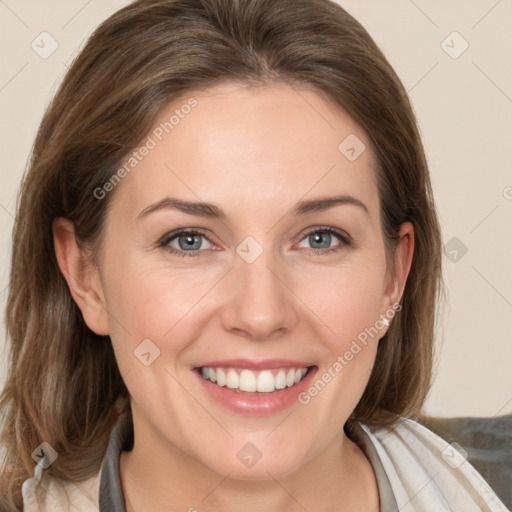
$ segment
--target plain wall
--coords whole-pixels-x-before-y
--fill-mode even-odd
[[[394,67],[409,93],[418,118],[428,159],[446,247],[444,274],[448,292],[448,300],[437,339],[438,347],[436,377],[425,410],[430,414],[447,416],[472,415],[492,416],[512,412],[512,182],[512,33],[510,29],[512,2],[484,0],[474,1],[351,0],[339,2],[365,26]],[[0,46],[2,50],[2,65],[0,69],[1,149],[0,196],[0,306],[4,312],[8,283],[10,240],[17,190],[41,116],[70,62],[92,30],[127,1],[88,1],[50,0],[43,2],[21,1],[0,3]],[[59,45],[54,53],[44,60],[31,47],[33,40],[41,52],[51,49],[51,40],[41,32],[48,32]],[[2,357],[0,383],[5,378],[5,363]],[[5,344],[3,323],[0,350]]]

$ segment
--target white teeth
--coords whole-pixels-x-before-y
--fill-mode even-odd
[[[220,368],[219,367],[216,371],[216,381],[219,386],[225,386],[226,384],[226,375],[224,371]]]
[[[242,391],[252,392],[256,391],[256,378],[253,372],[249,370],[245,369],[241,371],[239,378],[239,389]]]
[[[270,371],[264,370],[258,375],[257,380],[256,390],[259,392],[270,392],[274,391],[275,387],[275,381],[274,377]]]
[[[247,369],[242,369],[239,373],[233,368],[226,369],[220,368],[201,367],[201,374],[204,378],[222,387],[225,386],[231,389],[236,389],[246,392],[258,392],[267,393],[293,386],[302,380],[307,372],[308,368],[294,368],[273,370],[264,370],[257,373]]]
[[[290,369],[287,374],[286,383],[288,387],[291,387],[295,382],[295,371],[294,369]]]
[[[275,388],[278,389],[284,389],[286,386],[286,374],[284,370],[279,370],[275,378]]]
[[[226,385],[228,388],[235,389],[239,388],[239,377],[236,371],[232,369],[229,369],[227,373],[226,380]]]

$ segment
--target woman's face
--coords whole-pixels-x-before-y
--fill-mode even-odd
[[[111,191],[113,195],[107,216],[96,288],[102,304],[95,317],[83,313],[90,327],[99,332],[107,325],[121,373],[131,395],[136,441],[152,457],[166,453],[233,478],[254,479],[289,475],[344,439],[343,426],[362,395],[374,364],[378,341],[386,329],[379,320],[399,300],[410,260],[406,250],[395,279],[387,270],[373,157],[367,135],[343,112],[311,91],[276,85],[265,89],[227,84],[188,95],[162,111],[137,154]]]

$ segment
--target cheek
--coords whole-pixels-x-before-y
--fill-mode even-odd
[[[330,390],[323,393],[324,385],[320,382],[311,393],[312,398],[321,392],[322,398],[319,402],[330,402],[329,410],[338,412],[340,416],[347,415],[354,408],[366,385],[371,373],[374,363],[382,327],[378,321],[382,312],[382,294],[385,266],[377,258],[366,264],[351,265],[330,272],[328,276],[316,275],[315,285],[303,290],[304,295],[309,297],[308,305],[327,328],[321,330],[327,334],[323,336],[324,352],[323,363],[319,370],[317,378],[322,380]],[[340,395],[345,400],[339,400]]]
[[[346,343],[355,338],[366,329],[372,327],[379,318],[381,311],[383,297],[382,293],[385,269],[378,260],[366,265],[353,265],[338,269],[331,269],[329,273],[322,273],[308,279],[309,285],[303,291],[303,296],[308,296],[308,306],[329,329],[333,335],[329,337],[334,348],[342,349]]]
[[[308,305],[318,318],[328,328],[322,327],[321,347],[322,361],[311,384],[298,398],[306,417],[315,417],[318,425],[323,425],[322,429],[326,438],[336,435],[338,425],[345,422],[357,405],[366,387],[374,365],[380,334],[375,325],[381,312],[382,296],[381,294],[384,268],[378,260],[365,265],[359,260],[358,264],[331,271],[328,277],[317,274],[315,281],[317,286],[310,285],[308,289],[303,290],[310,298]]]
[[[105,286],[112,340],[120,366],[133,365],[138,368],[132,354],[143,341],[149,339],[157,346],[168,363],[172,364],[175,359],[191,340],[199,336],[201,325],[201,318],[206,316],[205,308],[215,294],[211,292],[212,284],[220,278],[213,270],[209,272],[200,272],[189,269],[173,269],[161,264],[146,265],[141,260],[125,258],[109,275],[105,264],[105,273],[108,277]]]
[[[165,399],[162,389],[174,397],[172,401],[177,410],[184,407],[186,400],[181,391],[180,387],[170,375],[177,375],[176,368],[182,360],[182,354],[192,341],[200,336],[200,327],[197,314],[202,310],[196,305],[203,294],[208,290],[208,280],[200,277],[186,276],[183,272],[155,267],[151,269],[146,268],[134,259],[133,264],[128,259],[116,268],[116,273],[110,275],[106,284],[111,330],[110,335],[119,369],[133,399],[143,408],[152,404],[146,412],[149,416],[157,409],[156,404]]]

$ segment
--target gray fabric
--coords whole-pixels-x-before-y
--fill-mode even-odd
[[[359,429],[359,444],[368,458],[373,468],[377,480],[380,502],[380,512],[398,512],[398,506],[387,475],[384,469],[375,447],[368,437],[366,433],[363,429]]]
[[[449,443],[456,442],[468,453],[468,460],[482,476],[506,506],[512,510],[512,414],[489,418],[468,417],[450,418],[421,417],[417,420]]]
[[[122,451],[133,449],[133,423],[129,414],[120,417],[110,436],[109,442],[103,463],[101,473],[99,497],[100,512],[126,512],[119,471],[119,460]]]
[[[112,431],[102,467],[100,483],[99,498],[100,512],[126,512],[119,472],[119,460],[122,450],[131,450],[133,446],[133,425],[130,415],[123,415]],[[359,429],[359,441],[374,470],[378,484],[381,507],[380,512],[399,512],[389,481],[375,449],[364,430]]]

